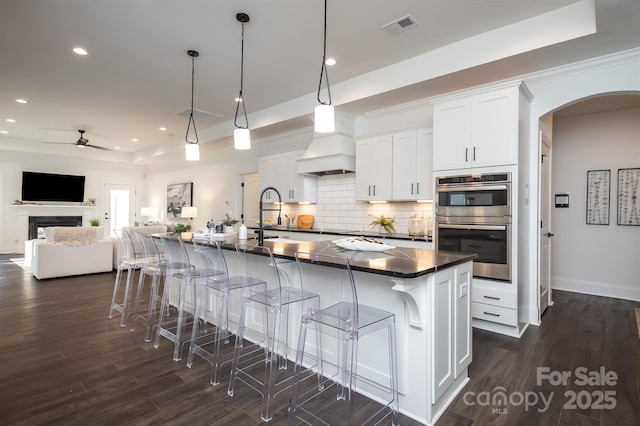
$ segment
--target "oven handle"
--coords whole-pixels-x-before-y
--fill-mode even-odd
[[[439,192],[448,192],[471,191],[476,191],[499,190],[508,190],[508,185],[504,184],[505,185],[481,185],[467,186],[445,187],[438,187],[437,190]]]
[[[447,224],[439,223],[438,226],[440,228],[450,229],[473,230],[499,230],[503,231],[507,229],[507,225],[482,225],[460,224]]]

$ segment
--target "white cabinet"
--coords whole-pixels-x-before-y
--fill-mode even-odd
[[[432,348],[433,352],[431,360],[432,364],[431,369],[433,375],[432,386],[432,398],[431,403],[435,404],[454,381],[454,350],[453,346],[454,334],[455,268],[451,267],[436,273],[432,288],[432,303],[431,308],[433,333]]]
[[[377,136],[361,139],[356,142],[356,189],[355,193],[357,201],[391,200],[392,192],[392,165],[393,139],[391,134]]]
[[[471,324],[472,274],[472,263],[468,263],[456,266],[456,274],[454,311],[455,322],[454,363],[454,375],[456,378],[462,374],[466,374],[467,368],[470,364],[472,360],[472,328]]]
[[[439,271],[435,274],[432,289],[430,312],[432,316],[433,331],[432,336],[432,346],[433,352],[431,370],[433,379],[432,399],[431,403],[435,404],[450,387],[455,380],[461,375],[466,375],[468,367],[472,360],[472,333],[470,305],[471,296],[472,262],[467,262],[462,264]]]
[[[433,200],[432,165],[432,133],[430,129],[422,128],[415,130],[410,130],[394,133],[392,137],[393,142],[392,167],[392,201]]]
[[[518,300],[516,291],[512,288],[510,284],[495,283],[491,281],[475,279],[473,286],[472,309],[472,315],[474,319],[514,327],[518,327]]]
[[[434,170],[446,170],[517,164],[521,128],[520,123],[526,121],[528,109],[524,107],[530,100],[530,96],[522,82],[494,89],[443,101],[434,104],[433,114],[434,120],[433,139]]]
[[[259,160],[259,184],[260,192],[268,187],[275,187],[280,193],[283,202],[304,202],[315,203],[317,200],[317,176],[297,174],[297,160],[301,158],[305,151],[301,150],[262,157]],[[278,198],[274,191],[266,191],[263,201],[268,202],[277,202]]]

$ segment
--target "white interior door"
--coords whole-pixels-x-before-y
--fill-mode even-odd
[[[550,221],[551,197],[551,149],[543,134],[541,140],[540,184],[540,234],[539,239],[540,243],[539,250],[539,316],[552,304],[551,299],[550,276],[551,242],[552,237]]]
[[[102,205],[104,210],[103,217],[103,226],[107,235],[113,235],[113,231],[127,226],[131,226],[135,220],[135,203],[136,187],[133,185],[111,184],[104,184],[103,201]]]

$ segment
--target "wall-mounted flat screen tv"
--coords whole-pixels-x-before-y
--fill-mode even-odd
[[[82,202],[84,199],[85,176],[33,172],[23,171],[22,182],[22,201],[41,202]]]

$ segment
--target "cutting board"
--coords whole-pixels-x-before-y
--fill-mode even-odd
[[[297,222],[297,228],[300,229],[312,229],[314,220],[314,216],[312,215],[298,215]]]

